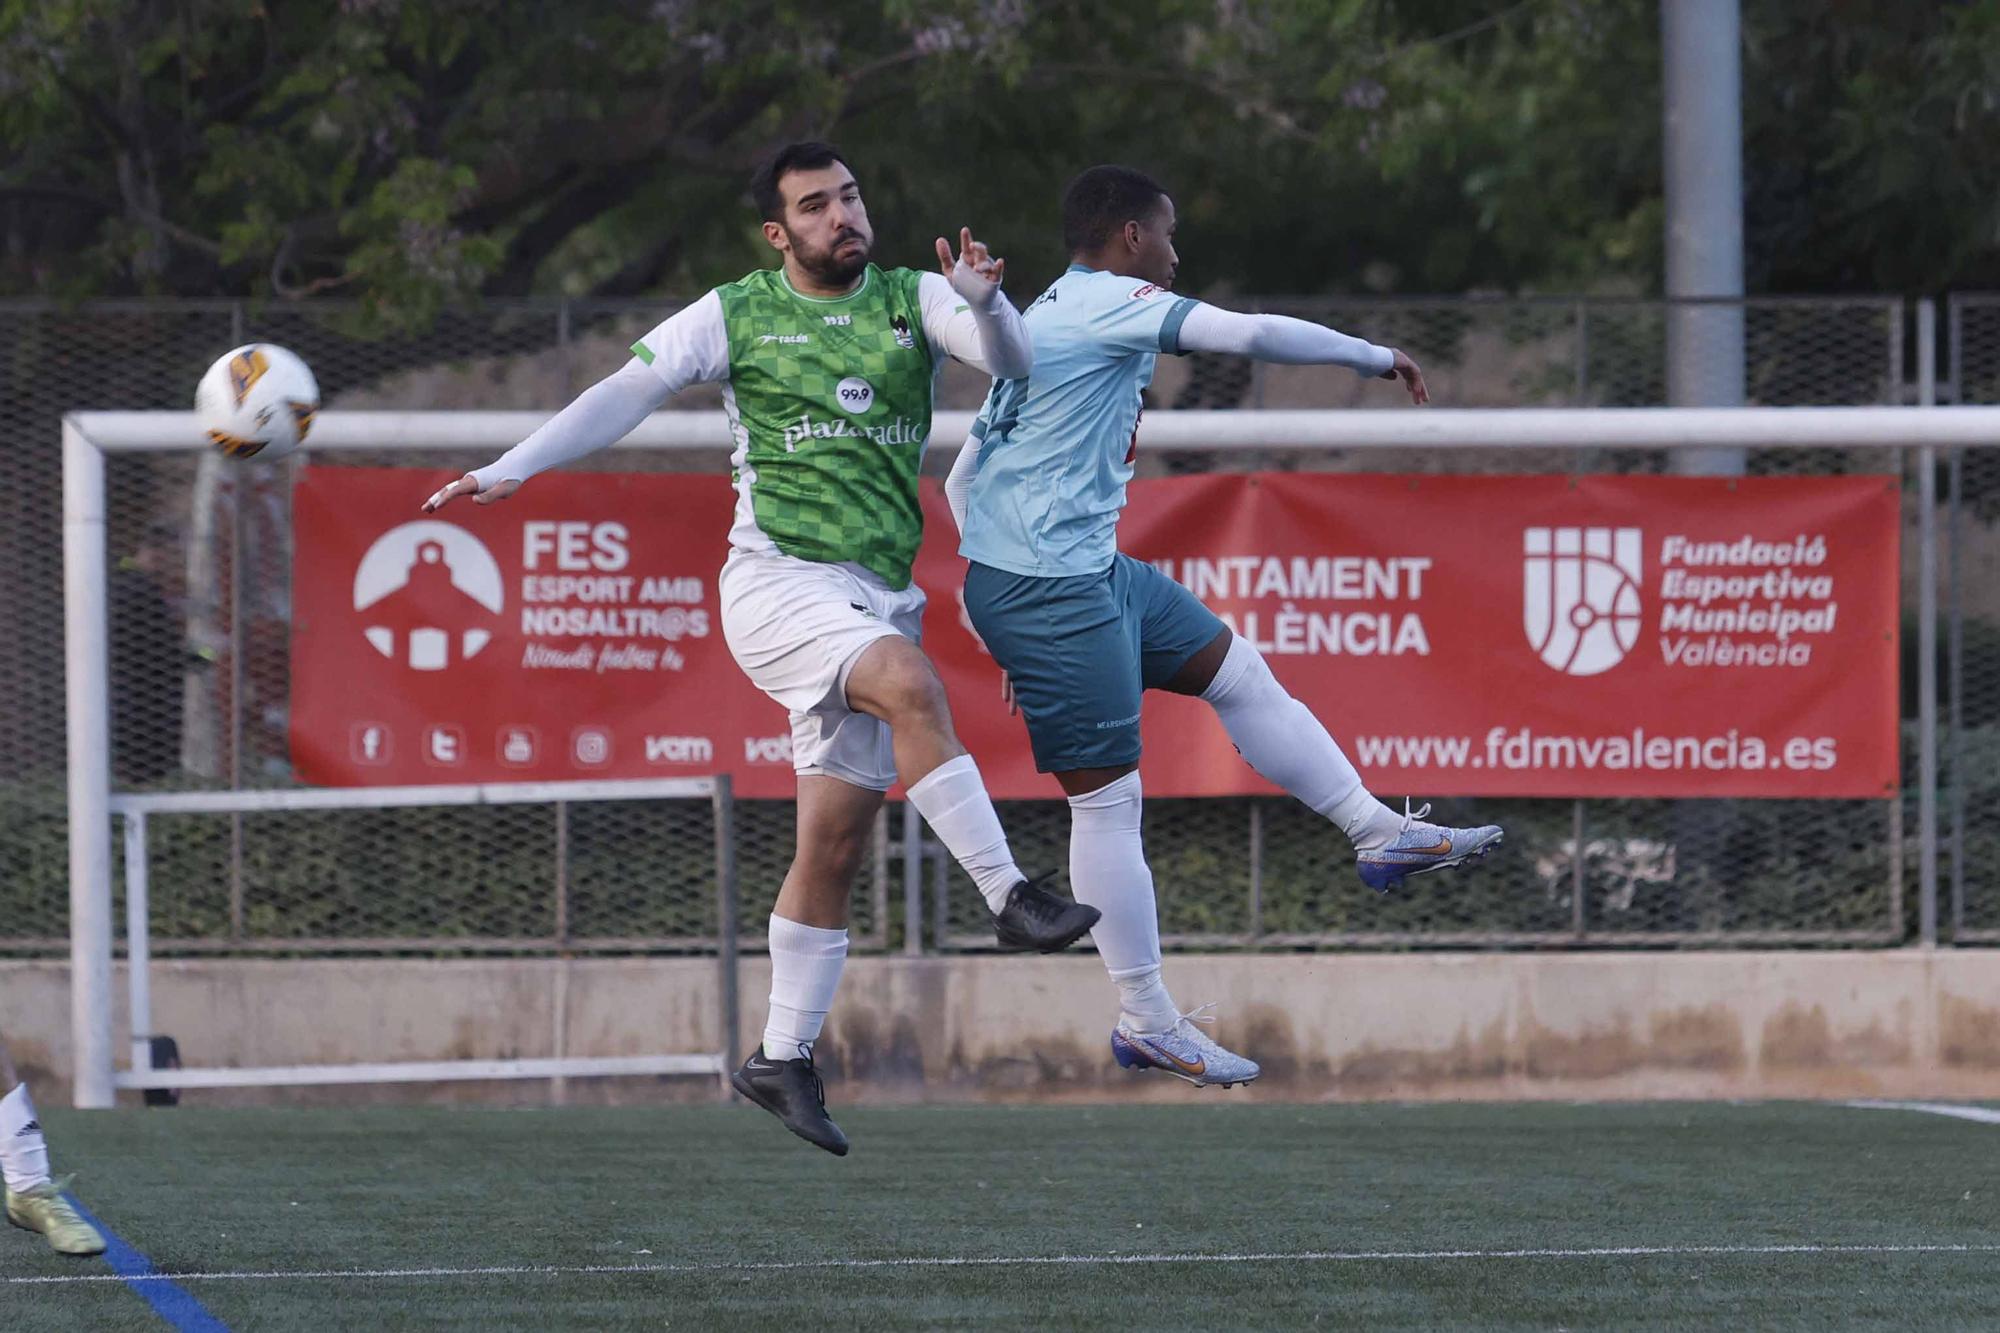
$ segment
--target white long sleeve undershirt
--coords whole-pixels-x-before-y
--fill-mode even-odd
[[[1241,355],[1271,363],[1341,365],[1367,377],[1386,374],[1394,365],[1394,350],[1355,338],[1319,324],[1282,315],[1238,313],[1201,302],[1190,311],[1181,327],[1179,341],[1182,352],[1211,352]]]
[[[1023,378],[1033,369],[1033,343],[1022,316],[1005,297],[999,284],[989,282],[961,260],[947,282],[952,292],[966,303],[963,310],[955,309],[941,319],[934,319],[926,298],[926,325],[931,329],[934,345],[950,356],[999,379]],[[931,287],[932,277],[926,273],[923,288]]]
[[[720,381],[728,376],[728,347],[719,297],[712,291],[662,324],[650,337],[658,342],[652,364],[636,358],[588,389],[529,436],[493,462],[470,473],[482,494],[505,479],[521,482],[618,442],[675,394],[690,385]],[[1031,372],[1033,361],[1032,341],[1021,316],[997,284],[989,283],[961,260],[948,280],[942,273],[925,273],[918,289],[925,331],[935,353],[950,356],[998,378],[1020,378]]]
[[[471,473],[482,493],[504,480],[525,481],[542,472],[576,460],[622,439],[669,399],[676,389],[636,356],[612,374],[581,393],[576,399],[494,462]]]

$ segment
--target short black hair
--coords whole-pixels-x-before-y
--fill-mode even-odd
[[[1093,251],[1103,246],[1126,222],[1150,217],[1167,191],[1149,175],[1132,168],[1115,165],[1097,165],[1082,172],[1067,186],[1062,203],[1062,225],[1065,248],[1072,254]]]
[[[849,165],[837,147],[822,141],[803,141],[785,145],[759,166],[751,178],[750,191],[753,201],[761,216],[768,221],[783,221],[784,201],[779,187],[782,176],[795,171],[817,170],[836,164]]]

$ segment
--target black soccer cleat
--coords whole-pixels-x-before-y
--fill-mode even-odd
[[[776,1116],[791,1132],[834,1155],[845,1156],[850,1148],[846,1136],[827,1115],[823,1084],[808,1053],[803,1059],[770,1060],[759,1047],[732,1077],[732,1084],[740,1094]]]
[[[1023,881],[1012,888],[1001,911],[992,916],[999,947],[1005,951],[1059,952],[1077,941],[1097,923],[1101,914],[1096,908],[1057,896],[1032,881]]]

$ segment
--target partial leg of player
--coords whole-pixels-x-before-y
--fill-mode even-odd
[[[1248,1084],[1262,1072],[1256,1062],[1223,1048],[1197,1026],[1213,1021],[1211,1005],[1183,1014],[1164,985],[1154,880],[1144,855],[1141,834],[1143,803],[1141,780],[1137,771],[1084,770],[1057,775],[1069,796],[1072,818],[1070,876],[1077,898],[1102,910],[1091,936],[1120,996],[1120,1013],[1111,1038],[1113,1056],[1122,1067],[1138,1070],[1158,1069],[1198,1086]]]
[[[1340,827],[1354,845],[1359,876],[1370,888],[1387,893],[1412,875],[1429,873],[1482,858],[1503,843],[1503,830],[1497,825],[1457,828],[1426,822],[1427,808],[1399,813],[1370,795],[1349,759],[1310,710],[1279,683],[1260,653],[1242,637],[1229,633],[1195,655],[1168,689],[1198,695],[1211,704],[1239,752],[1258,772]]]
[[[917,646],[905,639],[885,637],[876,641],[858,659],[847,683],[849,705],[887,721],[893,738],[897,771],[907,783],[908,797],[985,897],[999,944],[1008,951],[1059,952],[1080,939],[1099,918],[1095,908],[1056,895],[1019,872],[976,764],[957,741],[942,681]]]
[[[0,1042],[0,1085],[10,1089],[0,1100],[0,1177],[4,1177],[4,1204],[7,1221],[17,1228],[41,1234],[55,1252],[75,1256],[99,1255],[107,1248],[103,1236],[77,1213],[64,1194],[68,1180],[50,1178],[47,1145],[26,1086],[19,1082],[4,1047]]]

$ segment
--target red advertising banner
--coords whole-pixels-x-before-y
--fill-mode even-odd
[[[1873,797],[1897,787],[1898,488],[1887,478],[1522,477],[1230,474],[1135,482],[1120,547],[1162,567],[1261,649],[1282,681],[1326,723],[1377,792],[1389,795]],[[734,493],[725,477],[567,473],[544,476],[505,504],[415,513],[438,478],[412,469],[307,468],[297,489],[292,731],[295,766],[308,782],[337,785],[671,776],[731,770],[745,796],[790,795],[789,729],[783,711],[741,677],[722,638],[715,588]],[[918,579],[930,594],[925,644],[947,681],[959,730],[998,798],[1053,797],[1053,781],[1034,772],[1022,724],[1000,705],[1000,678],[962,613],[960,562],[942,497],[930,486]],[[1205,704],[1154,693],[1144,708],[1145,784],[1153,796],[1237,795],[1272,791],[1243,764]]]

